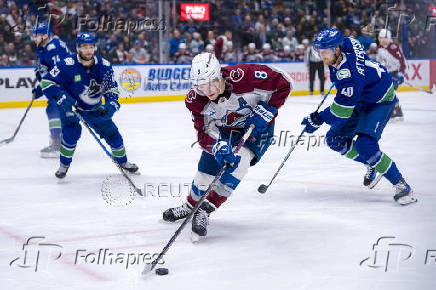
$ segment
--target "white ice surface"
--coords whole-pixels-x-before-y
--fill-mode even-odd
[[[58,164],[58,159],[46,160],[39,158],[39,151],[48,141],[47,122],[43,108],[33,108],[14,142],[0,148],[0,289],[223,289],[436,289],[436,259],[425,262],[427,250],[436,250],[436,196],[434,191],[436,166],[435,146],[436,142],[436,97],[419,92],[399,93],[406,121],[387,124],[381,142],[381,148],[396,161],[405,178],[413,187],[419,199],[418,204],[402,207],[393,203],[393,187],[384,179],[372,192],[362,186],[363,166],[340,156],[323,145],[306,150],[306,146],[298,146],[277,179],[264,196],[257,193],[258,184],[267,182],[282,160],[290,146],[272,146],[259,164],[252,168],[231,198],[212,216],[207,239],[195,245],[189,241],[189,224],[164,259],[170,275],[139,278],[143,265],[97,264],[87,264],[81,259],[75,263],[75,252],[81,248],[91,252],[107,248],[116,253],[158,253],[180,224],[165,224],[161,220],[162,211],[185,200],[186,186],[179,193],[178,184],[190,183],[195,173],[200,150],[189,147],[195,139],[191,118],[183,102],[171,102],[124,105],[114,118],[124,138],[129,159],[140,166],[141,175],[132,177],[137,184],[169,184],[173,186],[172,195],[161,185],[160,198],[154,189],[154,196],[134,200],[128,207],[114,208],[103,202],[100,191],[102,180],[118,171],[84,128],[72,165],[65,180],[59,181],[53,176]],[[302,129],[299,123],[304,116],[315,109],[320,96],[290,98],[280,111],[276,126],[276,135],[283,129],[297,136]],[[404,262],[408,247],[392,247],[389,269],[368,267],[369,263],[358,266],[366,257],[373,257],[372,245],[382,236],[395,236],[392,242],[413,246],[412,256]],[[39,269],[19,267],[33,264],[37,246],[28,251],[28,260],[24,263],[23,243],[32,236],[44,236],[42,243],[54,243],[62,246],[60,258],[47,258],[49,247],[40,246]],[[0,110],[0,139],[10,137],[25,109]],[[323,126],[316,135],[325,134],[328,126]],[[396,257],[398,253],[400,259],[396,268]],[[9,265],[17,257],[21,258]]]

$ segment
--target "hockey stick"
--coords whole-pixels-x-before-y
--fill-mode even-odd
[[[33,95],[32,98],[29,104],[26,109],[24,114],[19,123],[17,128],[15,130],[14,134],[9,138],[3,139],[5,140],[0,141],[0,145],[7,144],[11,143],[15,138],[17,134],[20,129],[22,124],[24,121],[27,115],[27,114],[31,107],[35,98]]]
[[[408,85],[409,86],[421,91],[425,92],[429,94],[432,94],[436,92],[436,88],[435,84],[431,90],[427,90],[417,87],[413,85],[409,82],[405,81],[404,83]]]
[[[266,193],[267,190],[277,176],[280,171],[286,162],[293,151],[300,140],[300,139],[305,132],[305,128],[304,128],[298,137],[296,142],[292,145],[290,149],[286,155],[284,159],[275,173],[268,184],[269,185],[261,184],[258,188],[258,192],[262,194]],[[333,82],[326,94],[324,95],[322,100],[318,106],[315,112],[319,112],[318,111],[330,93],[335,84]]]
[[[163,257],[169,249],[170,247],[182,231],[186,225],[191,219],[194,214],[205,200],[217,181],[219,180],[229,166],[229,164],[225,164],[218,173],[210,184],[205,192],[190,213],[179,227],[160,253],[157,258],[150,263],[145,266],[142,272],[142,275],[145,275],[153,271],[157,264]],[[236,147],[234,148],[233,153],[237,153],[244,144],[251,134],[255,126],[252,124],[247,131],[240,140]]]
[[[35,101],[35,96],[32,92],[32,98],[29,104],[26,109],[24,114],[20,121],[18,126],[15,131],[12,137],[5,139],[0,141],[0,146],[4,144],[8,144],[12,142],[15,138],[23,122],[26,117],[28,112],[33,104],[34,99]],[[34,71],[37,72],[40,70],[39,66],[37,66]]]
[[[112,161],[117,167],[127,181],[129,185],[135,192],[141,196],[143,196],[143,193],[141,189],[137,187],[131,179],[126,173],[121,166],[115,159],[115,158],[107,149],[100,139],[89,125],[78,112],[76,108],[74,108],[74,113],[88,130],[90,133],[98,143],[102,149],[103,149],[107,156],[109,156]]]

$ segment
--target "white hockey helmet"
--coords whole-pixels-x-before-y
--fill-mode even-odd
[[[209,52],[205,52],[197,55],[193,58],[191,67],[190,76],[194,90],[201,94],[198,90],[199,85],[211,82],[215,80],[221,80],[221,67],[219,62],[215,55]]]
[[[391,37],[391,31],[390,31],[386,29],[381,29],[378,35],[379,40],[381,38],[388,38],[390,41]]]

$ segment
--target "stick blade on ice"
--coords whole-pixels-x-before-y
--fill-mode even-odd
[[[263,184],[261,184],[258,188],[258,192],[262,194],[263,194],[267,191],[268,187],[267,185]]]
[[[150,275],[152,272],[152,263],[146,265],[141,273],[142,277],[144,277]]]

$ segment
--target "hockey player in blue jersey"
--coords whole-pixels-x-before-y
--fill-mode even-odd
[[[42,23],[32,28],[32,33],[33,39],[36,45],[36,51],[38,62],[38,69],[36,72],[36,79],[40,82],[43,76],[54,67],[59,60],[69,54],[69,51],[64,42],[55,36],[52,36],[50,28],[47,24]],[[50,141],[50,145],[44,148],[40,152],[42,158],[55,158],[59,156],[59,151],[61,140],[61,129],[60,110],[55,100],[48,98],[46,113],[49,121]],[[41,87],[39,84],[32,90],[36,100],[37,99],[43,96]]]
[[[82,33],[77,36],[76,43],[77,54],[72,54],[59,61],[42,79],[41,86],[44,94],[57,102],[64,114],[61,114],[62,132],[62,138],[60,150],[60,166],[55,175],[59,178],[64,178],[71,163],[77,142],[81,135],[81,126],[76,113],[81,115],[84,120],[110,145],[113,155],[122,168],[131,173],[135,172],[139,169],[135,164],[128,162],[122,137],[112,119],[113,114],[121,108],[118,102],[119,94],[117,82],[115,81],[112,66],[107,60],[95,55],[95,39],[91,33]],[[102,96],[105,100],[105,105],[102,104]]]
[[[376,62],[370,60],[364,52],[362,45],[356,40],[352,38],[344,38],[341,32],[335,29],[328,29],[320,32],[314,43],[325,65],[329,66],[331,81],[335,83],[337,93],[332,104],[320,113],[312,113],[303,119],[302,124],[306,126],[305,131],[312,134],[324,123],[328,123],[331,127],[326,136],[326,142],[331,149],[349,158],[367,165],[368,171],[364,179],[364,185],[372,188],[383,176],[395,186],[394,200],[403,206],[417,201],[410,186],[406,182],[399,171],[395,163],[390,157],[380,150],[378,142],[397,101],[391,77],[385,68]]]

